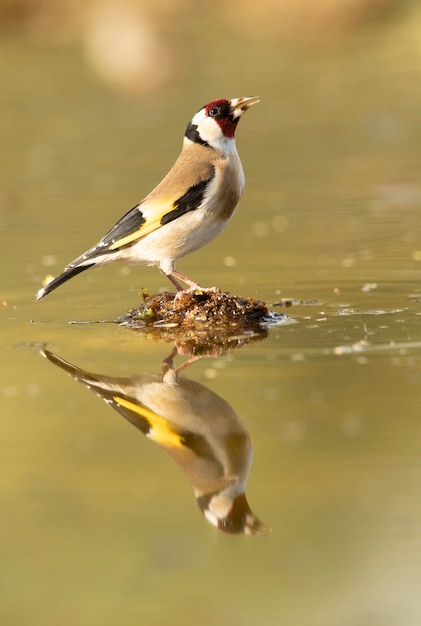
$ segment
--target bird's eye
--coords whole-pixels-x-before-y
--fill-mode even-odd
[[[210,117],[217,117],[219,114],[220,116],[221,111],[220,107],[215,106],[210,109],[208,113]]]

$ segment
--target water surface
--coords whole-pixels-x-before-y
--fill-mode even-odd
[[[49,50],[21,40],[2,41],[1,73],[8,88],[0,91],[2,185],[0,207],[2,295],[1,428],[0,614],[4,624],[186,624],[186,616],[203,624],[379,625],[418,624],[421,617],[417,596],[421,567],[421,425],[421,304],[420,68],[411,62],[415,41],[390,25],[329,51],[295,54],[268,43],[226,42],[231,64],[225,68],[209,59],[201,76],[187,74],[170,94],[136,100],[111,92],[86,72],[78,49]],[[38,304],[32,300],[46,273],[54,274],[101,237],[108,227],[156,184],[178,154],[183,130],[191,114],[208,99],[257,93],[262,102],[245,116],[238,130],[238,144],[248,180],[244,197],[231,225],[215,242],[179,263],[179,268],[200,282],[261,299],[298,322],[269,329],[268,336],[221,356],[207,356],[190,367],[186,375],[227,401],[251,437],[254,454],[246,492],[254,512],[272,529],[270,537],[229,536],[213,528],[201,515],[187,480],[167,455],[93,395],[39,355],[41,344],[82,369],[120,378],[155,373],[174,346],[112,324],[73,325],[68,321],[111,320],[138,303],[141,286],[152,291],[169,287],[155,268],[106,268],[82,274]]]

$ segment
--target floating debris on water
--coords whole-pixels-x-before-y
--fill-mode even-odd
[[[293,298],[289,298],[285,297],[287,298],[282,298],[278,301],[273,303],[271,306],[278,307],[284,306],[284,307],[288,308],[294,305],[307,306],[320,306],[324,303],[316,299],[312,300],[300,300]]]

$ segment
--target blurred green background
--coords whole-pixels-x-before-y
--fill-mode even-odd
[[[50,3],[8,0],[0,3],[0,233],[1,237],[0,494],[0,622],[12,626],[60,624],[217,624],[316,626],[419,626],[421,615],[417,594],[421,572],[421,425],[421,284],[421,4],[407,0],[221,1],[74,1]],[[196,110],[211,99],[259,94],[262,102],[243,117],[236,139],[246,174],[246,190],[232,223],[215,242],[178,263],[178,268],[202,283],[274,303],[288,297],[298,302],[286,312],[299,323],[270,330],[268,338],[223,357],[202,359],[186,373],[228,401],[244,422],[255,448],[247,494],[254,512],[273,529],[271,538],[229,537],[208,526],[197,508],[188,483],[168,457],[96,398],[37,355],[36,343],[45,343],[59,355],[88,370],[118,377],[157,371],[172,347],[113,325],[68,325],[69,320],[111,320],[138,302],[141,286],[151,291],[169,287],[155,268],[109,267],[81,275],[38,304],[32,300],[46,274],[58,274],[67,263],[96,242],[115,221],[152,189],[172,164],[180,149],[185,125]]]

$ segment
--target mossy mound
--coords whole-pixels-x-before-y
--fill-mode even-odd
[[[127,313],[117,319],[117,323],[169,340],[177,340],[183,344],[194,346],[213,344],[229,346],[235,343],[247,343],[254,338],[265,338],[268,326],[289,321],[287,316],[269,311],[265,303],[252,297],[246,298],[214,289],[207,290],[187,290],[177,294],[165,292],[150,296],[143,292],[144,301],[139,307],[130,309]]]
[[[117,321],[134,328],[155,327],[180,327],[186,330],[208,330],[212,327],[235,327],[241,330],[248,330],[256,328],[261,328],[261,324],[269,319],[270,313],[265,303],[254,298],[244,298],[216,290],[190,291],[179,292],[176,299],[174,293],[165,292],[153,295],[143,294],[144,302],[137,308],[130,309],[124,316],[120,317]]]

